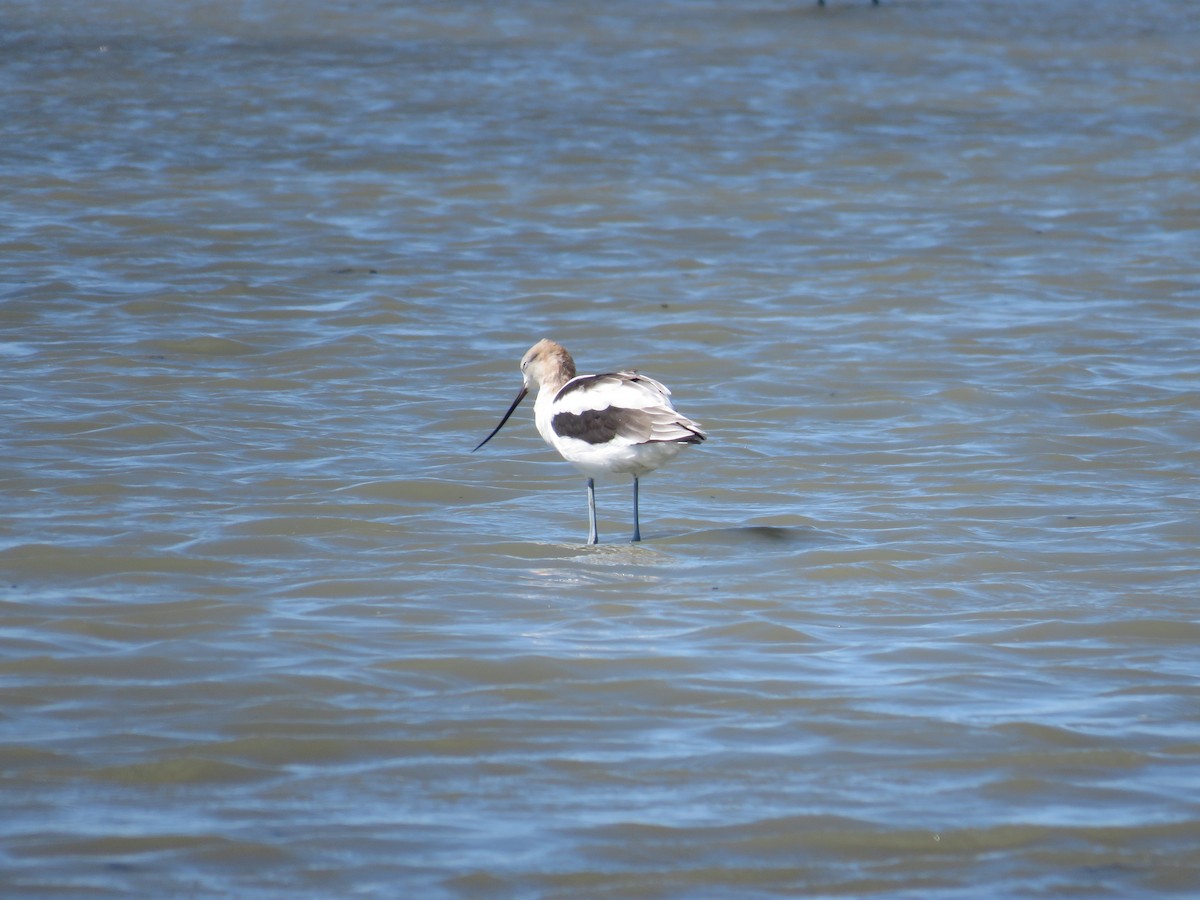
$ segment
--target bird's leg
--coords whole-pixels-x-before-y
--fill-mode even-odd
[[[634,529],[631,542],[641,542],[638,505],[639,483],[638,477],[634,475],[633,482],[633,515]]]
[[[596,514],[594,482],[593,478],[589,477],[587,481],[589,513],[589,530],[588,545],[598,544],[598,536]]]

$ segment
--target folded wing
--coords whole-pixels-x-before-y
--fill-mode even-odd
[[[653,378],[634,372],[622,372],[577,377],[566,384],[555,397],[552,426],[557,434],[596,445],[618,441],[633,444],[668,442],[699,443],[707,436],[699,425],[674,409],[668,388]]]

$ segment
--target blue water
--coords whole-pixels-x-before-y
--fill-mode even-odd
[[[0,894],[102,896],[1190,896],[1200,889],[1197,708],[1198,350],[1196,20],[1186,2],[910,2],[577,4],[126,3],[10,3],[0,15],[0,322],[4,515],[0,522]],[[539,440],[528,407],[474,455],[518,388],[520,355],[541,336],[562,341],[585,372],[636,368],[662,380],[711,437],[641,483],[642,544],[632,546],[629,484],[598,485],[601,546],[588,548],[584,480]]]

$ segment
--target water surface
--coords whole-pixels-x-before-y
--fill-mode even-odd
[[[15,2],[0,15],[0,213],[4,514],[0,536],[0,888],[16,896],[591,896],[600,897],[1189,895],[1200,889],[1198,343],[1199,21],[1186,1],[857,2],[460,3]],[[528,408],[474,455],[517,389],[521,353],[543,335],[565,343],[584,372],[635,367],[663,380],[712,437],[642,483],[642,545],[631,546],[628,483],[599,485],[601,546],[587,548],[584,481],[539,441]]]

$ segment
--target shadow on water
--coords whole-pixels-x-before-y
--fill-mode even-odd
[[[747,525],[706,529],[667,535],[651,542],[672,545],[684,545],[691,544],[749,548],[774,552],[792,551],[827,543],[835,539],[833,534],[809,527],[762,525]]]

